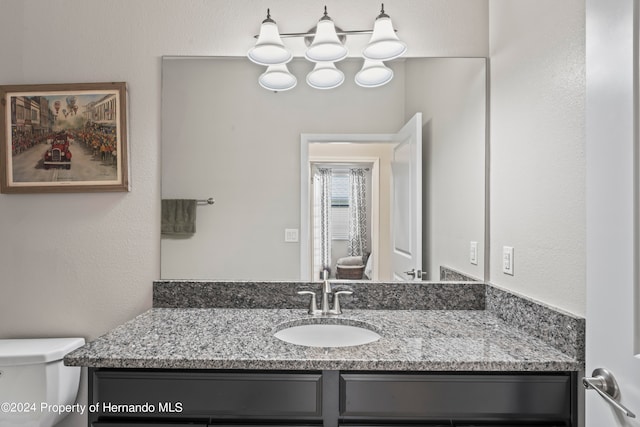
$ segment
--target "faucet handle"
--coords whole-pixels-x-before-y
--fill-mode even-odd
[[[308,311],[309,314],[314,315],[319,314],[321,311],[317,309],[316,295],[315,292],[311,291],[298,291],[297,294],[300,295],[311,295],[310,303]]]
[[[330,313],[328,314],[341,314],[342,312],[339,301],[339,296],[342,295],[350,295],[354,293],[351,291],[338,291],[334,293],[334,308],[328,312]]]

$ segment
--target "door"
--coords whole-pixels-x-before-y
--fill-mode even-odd
[[[585,391],[585,419],[587,427],[640,426],[640,290],[638,282],[639,251],[638,246],[639,213],[638,148],[637,69],[637,20],[634,0],[586,0],[586,146],[587,266],[586,375],[590,376],[595,369],[603,368],[613,373],[619,388],[618,402],[635,414],[636,418],[630,417],[600,396],[594,389]]]
[[[391,195],[391,264],[392,278],[397,281],[416,280],[421,280],[422,272],[422,113],[416,113],[402,128],[396,135],[397,144],[394,148],[391,169],[392,174]]]

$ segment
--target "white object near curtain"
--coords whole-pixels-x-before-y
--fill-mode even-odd
[[[366,174],[364,169],[360,168],[353,168],[349,170],[350,186],[349,209],[349,233],[348,252],[349,256],[363,256],[367,251],[367,217],[366,212],[367,208],[366,199]]]
[[[321,274],[323,270],[329,270],[331,265],[331,174],[331,170],[326,168],[318,168],[314,176],[314,196],[315,200],[314,207],[314,228],[316,229],[314,233],[315,238],[314,245],[314,277],[321,278]]]

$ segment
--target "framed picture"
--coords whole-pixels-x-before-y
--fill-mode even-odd
[[[129,191],[129,177],[127,135],[126,82],[109,83],[14,85],[0,87],[0,193]]]

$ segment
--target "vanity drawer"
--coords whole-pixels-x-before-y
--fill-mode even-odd
[[[99,422],[91,423],[91,427],[208,427],[206,423],[198,424],[189,423],[187,424],[177,424],[173,423],[169,424],[165,423],[141,423],[119,422],[105,422],[107,423]]]
[[[510,375],[440,374],[436,375],[422,374],[348,374],[340,374],[340,416],[344,419],[447,419],[470,420],[512,419],[549,420],[570,420],[571,396],[571,380],[569,375]]]
[[[98,417],[124,416],[131,417],[147,417],[198,418],[205,417],[247,419],[259,418],[264,419],[319,419],[322,415],[322,373],[252,373],[197,371],[176,371],[94,370],[91,403],[99,403]],[[156,407],[128,413],[115,413],[109,408],[117,408],[117,405],[143,405],[147,403]]]

